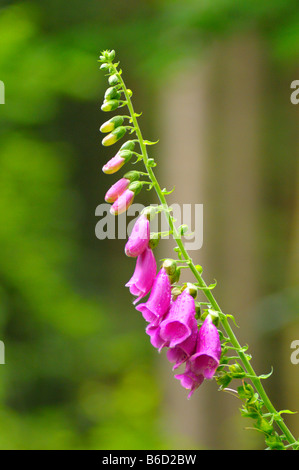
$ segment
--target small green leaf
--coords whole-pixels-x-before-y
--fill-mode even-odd
[[[167,192],[166,188],[162,189],[162,193],[165,195],[169,195],[170,194],[175,190],[175,185],[172,190],[168,191]]]
[[[234,316],[231,314],[226,314],[226,317],[230,318],[233,322],[238,329],[239,327],[236,322]]]
[[[154,145],[158,143],[159,141],[159,140],[155,142],[147,140],[145,140],[143,141],[145,145]]]
[[[286,410],[282,410],[278,412],[279,415],[284,414],[296,414],[299,412],[295,411]]]

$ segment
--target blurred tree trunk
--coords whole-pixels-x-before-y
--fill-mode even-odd
[[[291,349],[291,344],[294,340],[299,341],[299,320],[295,318],[292,322],[285,327],[282,333],[282,345],[281,349],[283,360],[283,367],[281,379],[283,386],[283,391],[284,407],[293,411],[299,412],[299,364],[292,363],[291,356],[295,349]],[[297,170],[296,185],[294,193],[293,210],[292,225],[290,231],[289,264],[286,268],[287,274],[287,287],[297,290],[297,299],[299,290],[299,159],[297,159]],[[298,414],[290,416],[284,415],[285,420],[289,425],[295,437],[299,437],[299,421]],[[299,105],[294,110],[294,115],[293,117],[298,129]],[[297,132],[295,137],[299,138]],[[297,149],[299,148],[297,141]]]
[[[173,203],[202,203],[204,207],[204,246],[197,252],[191,252],[195,262],[203,265],[205,282],[212,282],[216,277],[218,285],[214,292],[224,311],[235,315],[240,326],[241,342],[251,345],[254,338],[250,327],[251,319],[247,316],[258,295],[258,265],[256,255],[256,244],[258,219],[259,169],[258,165],[259,151],[259,111],[261,72],[261,61],[258,42],[255,37],[236,37],[217,46],[209,57],[208,62],[202,61],[187,69],[161,90],[160,104],[161,108],[158,128],[160,139],[159,149],[161,157],[159,168],[162,185],[168,187],[175,185],[176,189],[169,199]],[[244,448],[256,445],[256,437],[248,431],[241,432],[247,423],[241,422],[239,414],[240,403],[228,394],[218,392],[216,382],[207,382],[195,393],[190,401],[186,400],[187,392],[174,380],[170,365],[165,359],[161,373],[165,381],[165,422],[172,434],[182,436],[182,442],[194,446],[218,449],[224,448]],[[161,257],[165,257],[167,243],[163,241],[160,246]],[[169,250],[167,256],[173,256]]]
[[[161,185],[171,189],[175,184],[175,192],[167,198],[170,204],[188,204],[203,203],[203,188],[206,175],[206,156],[208,150],[206,140],[208,129],[207,124],[209,71],[205,68],[192,64],[188,72],[177,75],[167,86],[167,91],[162,90],[160,119],[158,129],[161,136],[160,154],[161,158],[159,166]],[[201,447],[206,445],[206,434],[209,418],[205,411],[207,390],[203,388],[193,396],[191,400],[187,400],[188,393],[173,376],[172,367],[165,357],[161,373],[165,379],[165,421],[168,429],[176,439],[179,447]],[[176,254],[172,251],[174,246],[173,242],[163,240],[160,244],[160,253],[163,258],[167,256],[176,258]],[[203,249],[198,252],[191,252],[195,262],[205,264],[203,257]],[[181,281],[187,280],[187,274],[183,269]],[[188,280],[193,281],[188,273]]]

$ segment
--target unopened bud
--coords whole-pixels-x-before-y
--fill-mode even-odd
[[[119,101],[117,100],[108,100],[110,101],[105,101],[101,107],[101,110],[107,112],[112,111],[118,108],[119,106]]]
[[[115,50],[110,50],[112,51],[107,51],[107,55],[109,60],[112,61],[114,60],[115,56]]]
[[[119,79],[117,75],[115,74],[114,74],[110,76],[108,80],[109,84],[109,85],[114,86],[118,84],[119,84]]]
[[[178,230],[180,235],[184,235],[188,230],[188,226],[184,224],[180,226],[179,226]]]
[[[208,314],[211,318],[213,323],[216,327],[219,325],[219,315],[217,311],[210,309],[208,310]]]
[[[104,63],[102,65],[101,63],[100,69],[106,71],[108,71],[110,66],[108,65],[110,64]]]
[[[129,150],[133,151],[135,147],[135,142],[131,140],[130,140],[126,142],[121,146],[120,150]]]
[[[198,296],[197,295],[198,291],[196,286],[195,285],[191,283],[187,283],[186,290],[194,299]]]
[[[124,136],[126,132],[126,128],[124,126],[120,126],[115,129],[102,140],[102,145],[106,146],[110,146],[117,142],[119,140]]]
[[[163,267],[167,273],[169,275],[173,275],[175,272],[177,268],[177,265],[175,260],[171,259],[165,259],[163,263]]]
[[[122,124],[124,120],[123,116],[114,116],[114,117],[102,124],[101,128],[100,126],[100,131],[104,133],[110,132],[114,130],[116,128],[122,125]]]
[[[172,288],[171,293],[172,295],[172,299],[175,300],[176,300],[176,298],[180,295],[182,291],[181,288],[180,288],[176,286],[177,287]]]
[[[115,87],[111,87],[107,89],[104,96],[105,100],[108,101],[114,99],[120,99],[121,95],[121,91],[120,93]]]

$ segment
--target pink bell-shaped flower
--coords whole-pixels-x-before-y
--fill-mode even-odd
[[[126,285],[126,287],[129,287],[131,294],[138,298],[133,302],[135,304],[145,296],[148,294],[152,287],[154,280],[156,276],[156,270],[157,270],[155,258],[151,248],[147,247],[137,258],[134,274],[133,275]]]
[[[151,326],[154,326],[155,321],[157,324],[164,316],[168,311],[170,305],[171,297],[171,285],[166,271],[162,268],[159,272],[154,281],[150,295],[146,303],[140,304],[135,308],[141,312],[145,320],[151,323]]]
[[[121,150],[113,157],[103,166],[102,171],[106,174],[113,174],[117,172],[125,163],[129,161],[132,155],[132,151],[124,149],[126,150]]]
[[[196,321],[194,323],[191,334],[187,339],[178,345],[172,348],[169,348],[167,352],[167,358],[170,362],[174,363],[173,370],[177,369],[181,365],[189,359],[191,355],[195,352],[195,350],[197,339],[198,327]]]
[[[148,245],[150,238],[150,224],[148,219],[146,215],[141,214],[135,223],[131,233],[125,247],[125,252],[127,256],[132,257],[136,257],[141,254]]]
[[[198,387],[202,384],[204,380],[204,376],[201,374],[196,374],[191,370],[189,361],[188,363],[187,361],[185,371],[183,374],[179,374],[175,375],[175,378],[181,381],[181,385],[186,389],[190,390],[189,394],[188,395],[188,399],[190,399],[193,394]]]
[[[183,374],[179,374],[174,377],[180,380],[183,387],[190,390],[188,397],[189,399],[196,389],[200,386],[204,379],[212,379],[219,365],[221,354],[221,345],[218,331],[216,327],[213,323],[210,315],[208,315],[197,334],[197,340],[195,352],[187,361],[185,370]]]
[[[209,314],[199,330],[195,354],[192,355],[189,360],[192,371],[197,374],[203,374],[206,379],[212,379],[217,368],[218,368],[221,355],[221,345],[219,335],[217,328],[213,323],[211,316]]]
[[[170,348],[177,346],[186,340],[191,334],[196,323],[195,314],[195,305],[194,298],[185,289],[172,304],[168,313],[160,325],[160,334],[161,338],[168,342]]]

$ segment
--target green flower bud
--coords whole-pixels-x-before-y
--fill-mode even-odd
[[[109,85],[114,86],[118,84],[119,84],[119,79],[117,75],[115,74],[114,74],[110,76],[108,80],[109,84]]]
[[[105,146],[111,146],[124,136],[126,132],[126,128],[122,126],[120,126],[115,129],[102,140],[102,144]]]
[[[124,118],[121,116],[116,116],[114,117],[108,121],[107,121],[100,127],[100,131],[104,133],[110,132],[114,130],[116,128],[122,125]]]
[[[104,96],[105,100],[110,101],[108,100],[118,99],[116,100],[120,99],[121,95],[121,91],[120,93],[115,87],[111,87],[107,89]]]
[[[171,293],[173,301],[174,300],[176,300],[176,298],[180,295],[182,291],[181,288],[180,288],[176,286],[177,287],[172,288]]]
[[[112,62],[114,60],[115,56],[115,50],[110,50],[112,51],[107,51],[108,59]]]
[[[195,285],[191,283],[187,283],[186,290],[194,299],[198,296],[197,295],[198,291],[196,286]]]
[[[209,309],[208,312],[208,313],[212,320],[213,324],[217,327],[219,324],[219,316],[218,312],[214,311],[216,310]]]
[[[203,271],[203,269],[201,265],[196,265],[195,267],[197,271],[201,274]]]
[[[184,235],[188,230],[188,226],[184,224],[180,226],[179,226],[178,230],[180,235]]]
[[[164,259],[163,265],[162,265],[164,269],[168,275],[172,275],[176,272],[177,268],[177,264],[175,260],[171,259],[166,259],[165,261]]]
[[[119,101],[117,100],[108,100],[110,101],[105,101],[101,107],[101,110],[107,112],[112,111],[118,108],[119,106]]]
[[[110,66],[108,65],[110,64],[104,63],[102,65],[101,63],[100,70],[108,71]]]
[[[135,147],[135,142],[133,141],[128,141],[126,142],[122,145],[120,150],[129,150],[133,151]]]

